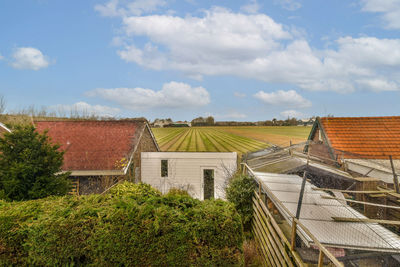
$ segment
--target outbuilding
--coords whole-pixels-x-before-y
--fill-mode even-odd
[[[225,198],[225,189],[229,179],[237,168],[237,152],[141,152],[141,158],[142,182],[147,183],[158,189],[163,193],[167,192],[172,188],[182,189],[187,191],[191,196],[201,200],[213,198]]]
[[[38,132],[47,132],[53,142],[61,145],[60,149],[65,151],[64,158],[63,171],[72,173],[69,175],[75,184],[73,191],[80,194],[100,193],[121,180],[128,180],[134,182],[140,182],[142,175],[140,168],[141,162],[140,153],[144,151],[159,151],[158,145],[145,119],[128,119],[126,120],[107,120],[103,121],[95,120],[74,120],[52,121],[35,121],[34,123]]]

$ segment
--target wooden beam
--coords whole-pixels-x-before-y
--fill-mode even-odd
[[[293,217],[292,223],[291,240],[291,250],[294,251],[296,246],[296,236],[297,224],[295,220],[294,219]]]
[[[255,206],[253,206],[253,208],[255,212],[256,217],[254,218],[259,217],[261,223],[263,228],[266,230],[266,233],[272,244],[276,250],[278,254],[280,254],[284,257],[286,262],[290,267],[294,267],[289,256],[286,252],[284,245],[284,241],[283,241],[279,238],[275,232],[275,230],[271,224],[269,224],[269,219],[263,211],[259,203],[255,202],[254,201]]]
[[[348,202],[352,202],[362,204],[368,205],[381,207],[388,208],[396,209],[400,209],[400,206],[394,206],[379,204],[369,202],[346,199],[345,201]],[[321,195],[321,198],[328,199],[342,200],[344,199],[340,199],[335,197]]]
[[[386,220],[373,219],[365,218],[357,218],[339,217],[331,217],[334,221],[341,222],[353,222],[372,223],[376,223],[390,225],[400,225],[400,221]]]
[[[322,267],[323,265],[324,254],[323,253],[321,249],[319,252],[318,265],[318,267]]]
[[[389,157],[390,161],[393,174],[393,178],[394,186],[396,193],[400,193],[399,183],[397,175],[395,171],[394,165],[393,162],[391,154]]]
[[[348,190],[334,189],[328,188],[324,188],[312,187],[312,190],[320,191],[324,191],[339,192],[346,193],[363,194],[374,194],[374,193],[378,194],[387,193],[387,194],[395,192],[392,190],[385,190],[387,191],[381,190],[368,190],[362,191]]]

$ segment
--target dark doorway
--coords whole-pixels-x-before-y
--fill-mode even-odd
[[[207,199],[214,198],[214,170],[212,169],[205,169],[203,170],[204,188],[204,199]]]

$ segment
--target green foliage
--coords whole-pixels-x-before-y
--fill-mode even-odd
[[[243,175],[236,174],[231,180],[226,190],[226,194],[228,201],[232,202],[237,210],[241,216],[242,222],[246,230],[249,229],[251,221],[253,217],[252,199],[254,191],[256,188],[256,183],[253,178]]]
[[[161,196],[161,193],[157,190],[153,188],[148,184],[143,183],[137,184],[132,183],[128,182],[124,182],[110,189],[110,194],[116,197],[121,197],[142,198],[148,198],[152,196]]]
[[[167,194],[168,195],[177,195],[190,196],[188,192],[188,191],[182,189],[176,188],[170,188]]]
[[[203,202],[181,194],[170,194],[163,196],[147,185],[123,183],[117,186],[104,195],[51,197],[44,199],[21,202],[8,202],[0,201],[0,266],[9,265],[51,266],[60,265],[120,266],[243,266],[243,232],[239,216],[231,203],[219,200],[205,201]]]
[[[51,195],[62,195],[69,191],[68,173],[62,174],[55,174],[60,172],[63,161],[63,153],[58,150],[59,146],[51,144],[49,138],[46,133],[42,134],[37,133],[34,127],[30,125],[24,126],[16,126],[12,133],[5,133],[3,137],[0,137],[0,197],[9,200],[22,200],[42,198]]]

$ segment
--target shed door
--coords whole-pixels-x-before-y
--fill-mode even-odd
[[[204,199],[207,199],[214,198],[214,170],[212,169],[203,169],[203,174],[204,192]]]

